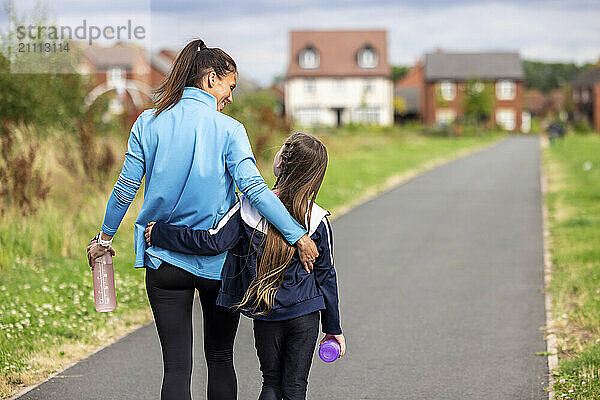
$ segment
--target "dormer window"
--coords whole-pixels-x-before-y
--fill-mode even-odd
[[[309,46],[302,50],[299,54],[299,64],[301,68],[306,69],[314,69],[318,68],[319,64],[319,56],[315,48]]]
[[[364,68],[375,68],[378,63],[378,56],[374,48],[368,45],[358,51],[357,56],[357,60],[359,67]]]

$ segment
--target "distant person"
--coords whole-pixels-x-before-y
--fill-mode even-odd
[[[158,90],[154,109],[145,110],[133,124],[122,170],[109,199],[97,244],[88,247],[88,258],[91,262],[111,249],[110,244],[145,175],[144,202],[135,224],[135,268],[144,268],[147,294],[153,313],[162,349],[164,372],[161,394],[161,400],[191,400],[190,386],[192,367],[192,306],[195,290],[198,290],[203,311],[204,351],[208,369],[208,399],[236,399],[237,384],[233,361],[233,345],[240,314],[216,305],[226,253],[205,256],[193,255],[146,245],[143,232],[149,221],[161,221],[197,229],[213,229],[236,201],[235,186],[244,194],[246,199],[281,233],[287,244],[296,246],[302,263],[308,268],[319,254],[314,243],[308,236],[306,229],[294,219],[264,181],[256,167],[249,141],[243,124],[219,112],[233,100],[232,93],[237,83],[237,68],[234,60],[221,49],[206,47],[202,40],[192,40],[181,50],[165,80]]]
[[[327,152],[325,146],[313,136],[305,133],[296,133],[288,138],[274,158],[274,172],[277,178],[274,191],[293,216],[304,225],[317,245],[320,255],[314,263],[314,273],[308,274],[303,268],[295,250],[271,224],[265,221],[246,196],[240,195],[239,200],[221,220],[215,229],[199,230],[157,222],[150,222],[145,233],[147,244],[189,254],[215,255],[229,249],[222,275],[222,283],[217,302],[220,306],[237,309],[254,320],[254,338],[263,378],[263,383],[259,400],[288,400],[305,399],[309,372],[318,335],[319,313],[320,309],[322,329],[325,335],[321,342],[331,338],[336,339],[341,348],[340,357],[345,353],[345,340],[340,326],[336,273],[334,268],[332,231],[327,217],[329,213],[313,203],[324,178],[327,162]]]
[[[565,128],[561,121],[554,121],[548,125],[547,131],[549,139],[551,144],[555,142],[556,140],[561,139],[564,137],[565,133]]]

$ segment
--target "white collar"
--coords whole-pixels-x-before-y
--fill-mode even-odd
[[[266,220],[250,202],[248,198],[242,194],[238,193],[239,200],[241,205],[241,216],[243,221],[248,225],[266,234],[268,229],[268,225]],[[310,237],[316,230],[325,216],[330,215],[329,211],[323,209],[315,203],[313,203],[308,234]],[[305,215],[305,223],[307,222],[308,212]]]

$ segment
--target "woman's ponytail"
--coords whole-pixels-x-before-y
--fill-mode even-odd
[[[175,105],[181,99],[185,86],[201,87],[202,78],[207,74],[213,71],[221,79],[226,75],[237,70],[237,66],[232,58],[222,50],[217,48],[208,48],[201,39],[196,39],[189,42],[180,52],[177,56],[168,74],[162,83],[154,92],[156,97],[155,104],[155,116]]]

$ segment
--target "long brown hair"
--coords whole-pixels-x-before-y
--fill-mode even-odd
[[[203,77],[210,72],[214,71],[218,78],[220,79],[232,72],[237,72],[237,67],[234,61],[229,55],[219,48],[208,48],[201,39],[196,39],[188,43],[178,54],[168,74],[162,83],[154,92],[156,97],[155,104],[155,116],[175,105],[181,99],[185,87],[189,86],[202,88],[201,82]]]
[[[282,163],[280,173],[274,188],[278,190],[279,198],[292,216],[308,231],[310,230],[311,209],[324,178],[328,160],[326,147],[318,139],[308,133],[298,132],[291,135],[286,141],[281,152]],[[242,307],[258,314],[266,314],[270,312],[276,292],[283,282],[284,273],[295,253],[295,247],[289,245],[281,233],[268,222],[268,230],[262,245],[262,254],[260,254],[255,278],[251,283],[243,298],[237,307]]]

